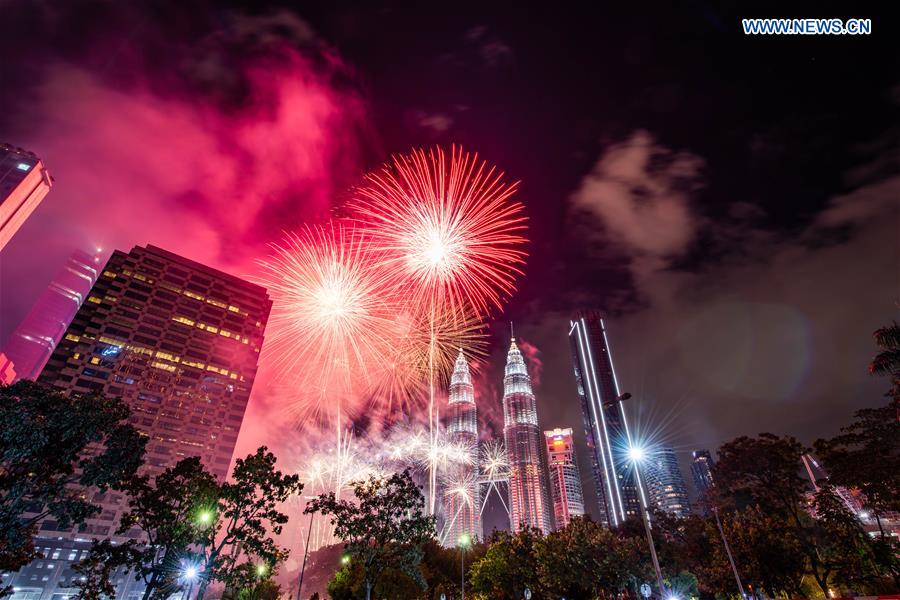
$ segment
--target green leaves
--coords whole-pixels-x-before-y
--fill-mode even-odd
[[[101,510],[86,499],[85,488],[95,486],[102,491],[111,487],[120,490],[140,466],[146,441],[127,421],[131,411],[121,401],[98,395],[68,397],[58,392],[29,381],[21,381],[11,386],[0,386],[0,532],[0,570],[15,570],[37,557],[31,542],[36,525],[43,517],[51,517],[63,528],[82,523]]]
[[[308,504],[306,512],[319,512],[330,517],[337,537],[343,541],[353,563],[361,563],[368,593],[388,567],[404,573],[425,588],[425,582],[419,566],[423,556],[422,545],[434,536],[435,517],[424,515],[424,498],[407,471],[386,478],[374,477],[352,484],[354,500],[336,499],[334,493],[323,494]]]

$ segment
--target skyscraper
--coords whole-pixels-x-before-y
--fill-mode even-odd
[[[582,409],[586,439],[589,450],[596,495],[598,499],[599,520],[609,526],[616,526],[627,519],[640,517],[640,507],[634,469],[627,455],[631,442],[628,426],[613,365],[603,321],[596,312],[587,311],[577,314],[570,322],[569,336],[577,388]]]
[[[504,434],[510,462],[509,491],[511,529],[518,532],[524,526],[535,527],[548,534],[552,529],[546,475],[543,467],[541,431],[538,426],[536,401],[524,359],[513,336],[508,354],[505,370],[503,403],[504,413]]]
[[[43,368],[97,279],[100,267],[98,257],[76,250],[40,297],[27,315],[12,334],[4,348],[4,352],[13,365],[16,373],[15,379],[35,380]]]
[[[549,431],[544,431],[548,460],[549,479],[553,509],[554,522],[557,529],[561,529],[568,525],[572,517],[585,514],[585,510],[582,487],[576,457],[572,428],[561,429],[557,428]]]
[[[678,518],[684,518],[690,515],[690,507],[685,482],[678,464],[677,457],[673,449],[668,446],[659,445],[652,450],[651,454],[646,460],[645,475],[646,473],[648,495],[651,503],[656,505],[658,509],[666,512]]]
[[[450,441],[471,448],[471,461],[469,465],[460,466],[452,473],[444,492],[444,509],[446,528],[444,543],[448,546],[455,546],[463,533],[469,534],[471,540],[482,537],[478,475],[478,417],[470,371],[461,348],[451,377],[449,399],[445,420],[445,426]]]
[[[143,472],[152,476],[185,457],[199,456],[204,464],[220,481],[226,476],[257,369],[257,362],[271,305],[266,289],[149,245],[113,253],[37,381],[69,393],[99,392],[121,398],[132,408],[132,424],[148,436]],[[89,547],[89,539],[108,537],[121,541],[114,533],[125,505],[123,495],[112,491],[93,497],[103,512],[88,521],[82,531],[60,531],[55,521],[43,521],[36,544],[48,558],[25,567],[8,584],[14,584],[25,599],[60,597],[71,595],[71,562]],[[136,584],[127,576],[117,588],[117,598],[128,598]]]
[[[43,163],[36,155],[23,149],[7,144],[0,144],[0,252],[2,250],[47,194],[52,186],[52,180]]]
[[[713,486],[713,480],[711,470],[714,464],[714,461],[709,450],[703,449],[692,451],[691,471],[694,484],[697,495],[697,503],[699,511],[705,514],[707,510],[707,497],[709,489]]]

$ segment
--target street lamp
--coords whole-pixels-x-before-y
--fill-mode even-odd
[[[646,451],[643,447],[636,445],[632,445],[628,450],[628,457],[632,461],[635,471],[638,488],[638,497],[641,514],[655,572],[660,593],[660,598],[672,599],[667,596],[655,547],[652,536],[647,508],[642,487],[640,473],[640,465],[646,457]]]
[[[263,563],[259,563],[256,567],[256,573],[259,578],[263,577],[267,574],[268,570],[267,565]]]
[[[199,511],[197,516],[197,520],[198,524],[205,527],[211,524],[214,516],[213,511],[206,509]]]
[[[344,565],[348,565],[350,562],[350,556],[345,554],[341,558],[341,564]]]
[[[471,543],[471,536],[467,533],[462,533],[458,539],[458,545],[460,549],[461,559],[461,600],[465,600],[465,583],[464,554],[465,550]]]
[[[186,563],[182,568],[180,573],[182,581],[188,581],[188,587],[183,597],[184,600],[190,600],[194,582],[198,579],[200,570],[197,564],[191,563]]]

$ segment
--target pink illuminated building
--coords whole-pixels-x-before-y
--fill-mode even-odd
[[[580,477],[575,451],[573,432],[571,428],[558,428],[544,432],[547,451],[549,476],[555,526],[559,529],[566,527],[574,516],[585,515],[585,509]]]
[[[52,181],[42,162],[36,155],[23,149],[6,144],[0,144],[0,252],[2,250],[47,194],[52,186]]]
[[[15,370],[14,380],[24,379],[36,380],[83,302],[97,279],[100,267],[99,258],[76,250],[37,301],[31,310],[8,339],[3,351]]]

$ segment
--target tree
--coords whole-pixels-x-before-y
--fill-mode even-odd
[[[373,476],[364,481],[351,484],[355,500],[337,499],[334,493],[323,494],[309,503],[305,512],[320,512],[331,517],[330,521],[338,538],[342,540],[353,564],[361,566],[366,600],[370,599],[373,587],[388,568],[403,572],[422,587],[426,584],[418,565],[422,558],[422,545],[434,536],[434,517],[424,515],[424,499],[408,471],[385,478]]]
[[[781,568],[792,552],[804,558],[806,571],[816,582],[824,594],[828,597],[832,577],[839,577],[844,565],[852,559],[847,555],[861,550],[857,544],[834,543],[835,537],[839,532],[844,543],[852,539],[843,535],[843,530],[830,528],[836,521],[815,518],[812,514],[817,498],[812,499],[801,476],[801,455],[807,450],[792,437],[780,438],[771,434],[762,434],[757,438],[741,437],[726,444],[719,451],[720,460],[714,468],[713,475],[716,482],[715,493],[718,505],[733,508],[747,516],[753,508],[765,523],[758,529],[777,533],[776,538],[768,535],[764,538],[774,546],[765,552],[758,541],[749,542],[748,546],[754,549],[752,555],[760,565],[769,564]],[[781,560],[772,561],[772,556],[782,556]]]
[[[61,529],[80,524],[102,510],[87,499],[86,489],[95,488],[102,492],[110,488],[118,489],[132,477],[141,464],[146,441],[127,421],[130,415],[128,407],[118,399],[110,399],[98,394],[69,397],[30,381],[21,381],[11,386],[0,386],[0,532],[0,570],[14,571],[39,556],[33,545],[33,537],[38,523],[45,518],[53,518]]]
[[[900,385],[900,325],[895,321],[889,326],[883,327],[875,331],[873,335],[876,343],[882,350],[875,356],[869,366],[870,373],[878,375],[886,375],[891,377],[894,386]]]
[[[863,494],[867,508],[871,510],[881,528],[881,517],[887,511],[900,511],[900,423],[896,416],[897,399],[880,408],[864,409],[855,412],[855,421],[850,425],[841,429],[841,434],[829,440],[818,439],[814,446],[818,456],[826,467],[831,484],[858,489]]]
[[[126,487],[129,497],[128,511],[123,515],[116,533],[121,535],[134,528],[142,533],[142,541],[130,540],[111,553],[107,542],[94,541],[88,565],[82,568],[86,573],[90,571],[89,565],[95,565],[90,578],[102,577],[104,573],[111,576],[110,565],[123,566],[145,584],[143,600],[158,596],[168,597],[179,585],[173,579],[173,567],[188,551],[190,547],[202,541],[206,531],[213,523],[219,487],[215,477],[204,468],[198,456],[182,460],[155,477],[152,484],[149,476],[135,477]]]
[[[72,568],[78,577],[77,590],[74,596],[75,600],[102,600],[115,597],[115,587],[113,583],[113,577],[116,571],[123,563],[122,552],[107,540],[103,542],[95,542],[90,554],[85,559],[74,564]]]
[[[541,586],[552,597],[563,597],[573,600],[592,600],[596,598],[616,598],[627,589],[629,582],[647,575],[643,562],[642,551],[645,545],[640,538],[622,537],[586,517],[574,517],[566,527],[536,540],[535,551]]]
[[[483,558],[474,562],[469,569],[472,591],[490,600],[499,600],[511,597],[521,598],[526,587],[531,590],[535,599],[543,598],[543,589],[540,581],[536,548],[541,536],[540,530],[527,527],[515,534],[504,531],[495,531],[489,540],[487,550]]]
[[[298,475],[286,475],[275,469],[276,457],[264,446],[245,458],[237,460],[230,480],[220,486],[216,513],[219,518],[205,531],[202,541],[202,559],[204,576],[200,583],[197,600],[202,600],[210,581],[221,581],[231,586],[243,576],[247,564],[264,565],[271,571],[287,557],[287,552],[276,544],[270,535],[280,535],[289,517],[278,509],[278,505],[303,490]],[[248,562],[240,562],[243,555]]]

